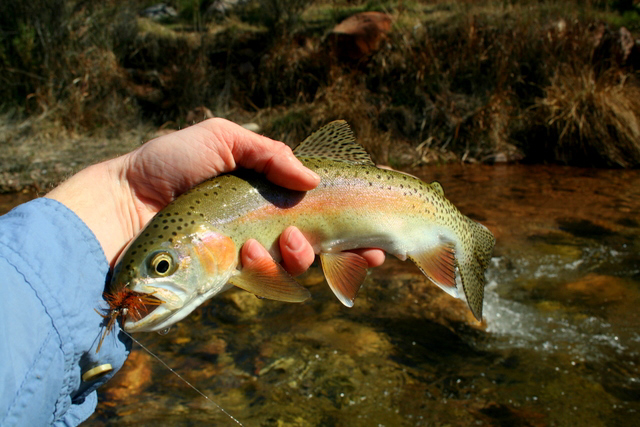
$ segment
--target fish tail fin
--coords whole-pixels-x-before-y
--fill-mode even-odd
[[[482,320],[482,313],[485,282],[485,271],[489,264],[495,243],[495,238],[491,232],[484,226],[472,220],[467,218],[471,231],[471,244],[466,253],[464,259],[458,261],[458,267],[466,299],[471,311],[478,320]]]

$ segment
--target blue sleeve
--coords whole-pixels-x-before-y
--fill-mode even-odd
[[[106,307],[102,296],[109,267],[101,246],[89,228],[70,210],[58,202],[50,199],[41,198],[19,206],[0,218],[0,426],[12,426],[77,425],[87,419],[94,411],[97,403],[96,389],[110,379],[126,360],[131,342],[116,328],[104,341],[100,353],[95,353],[105,320],[94,310]],[[108,362],[114,369],[111,373],[93,381],[83,382],[80,376],[88,370]]]

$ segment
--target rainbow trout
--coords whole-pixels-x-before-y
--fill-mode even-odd
[[[280,260],[278,238],[290,224],[298,227],[319,255],[327,282],[340,301],[351,307],[369,266],[364,258],[347,250],[359,248],[380,248],[402,260],[411,259],[431,281],[454,297],[465,297],[474,316],[481,320],[485,280],[484,275],[496,240],[489,230],[460,213],[445,197],[441,186],[436,182],[429,184],[409,175],[376,167],[364,149],[358,145],[346,121],[335,121],[325,126],[303,141],[294,151],[303,164],[323,178],[317,188],[307,192],[292,191],[272,184],[259,174],[243,171],[219,176],[199,184],[176,199],[156,215],[124,251],[116,265],[107,297],[110,304],[110,323],[119,315],[124,316],[124,329],[131,332],[162,330],[181,320],[206,300],[234,286],[264,298],[299,303],[310,296],[309,291],[300,285],[277,263],[271,260],[240,266],[240,249],[248,239],[255,238],[269,250],[275,260]]]

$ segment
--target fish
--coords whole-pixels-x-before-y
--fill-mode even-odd
[[[212,178],[193,187],[160,210],[123,252],[117,261],[108,288],[109,314],[104,316],[112,324],[117,316],[123,316],[123,329],[129,332],[162,331],[184,318],[205,301],[233,287],[241,288],[261,298],[298,303],[310,298],[310,292],[287,273],[280,264],[279,237],[287,227],[293,225],[299,228],[317,254],[328,285],[343,305],[351,307],[367,274],[368,262],[350,249],[378,248],[402,260],[411,259],[429,280],[453,297],[465,299],[474,316],[481,321],[486,272],[496,240],[489,229],[465,216],[445,197],[443,187],[437,182],[427,183],[411,175],[377,167],[363,147],[358,144],[348,124],[340,119],[320,128],[296,147],[293,152],[303,164],[322,178],[317,188],[306,192],[290,190],[271,183],[263,175],[247,170],[239,170]],[[240,253],[243,243],[252,238],[257,240],[272,254],[273,260],[259,260],[240,265]]]

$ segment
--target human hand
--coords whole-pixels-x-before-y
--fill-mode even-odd
[[[313,189],[319,182],[319,177],[302,165],[286,145],[254,133],[223,119],[210,119],[180,131],[154,139],[128,154],[86,168],[50,192],[47,197],[58,200],[76,213],[95,234],[103,249],[109,263],[113,266],[118,255],[126,245],[154,215],[176,197],[196,184],[214,176],[242,167],[264,173],[270,181],[290,189],[304,191]],[[311,246],[296,227],[290,227],[281,235],[280,244],[284,268],[294,275],[304,272],[313,262],[315,255]],[[241,255],[243,262],[247,258],[270,257],[269,253],[256,241],[250,239],[243,247]],[[372,267],[382,264],[385,254],[379,249],[357,250]]]

